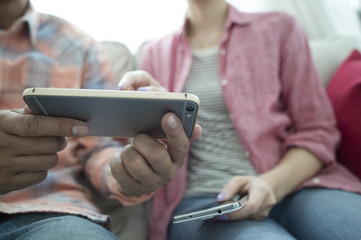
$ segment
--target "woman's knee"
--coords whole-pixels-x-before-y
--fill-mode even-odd
[[[277,221],[297,238],[302,239],[361,239],[361,232],[358,227],[361,226],[361,218],[358,216],[361,211],[361,195],[354,193],[340,190],[321,188],[306,188],[284,199],[276,208]]]

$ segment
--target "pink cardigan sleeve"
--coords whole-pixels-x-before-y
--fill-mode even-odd
[[[283,146],[284,150],[292,146],[296,146],[304,148],[316,155],[327,167],[333,167],[335,163],[335,149],[340,139],[339,133],[336,127],[335,117],[330,103],[313,63],[307,39],[302,29],[295,20],[291,18],[289,30],[287,36],[283,42],[281,54],[281,64],[280,75],[283,86],[282,93],[282,98],[294,123],[294,133],[287,138]]]
[[[141,52],[141,57],[140,68],[145,71],[146,71],[150,74],[157,79],[156,76],[153,76],[157,73],[156,72],[153,68],[152,62],[154,62],[151,60],[155,58],[152,55],[152,53],[150,45],[151,43],[149,42],[145,44],[144,45]]]

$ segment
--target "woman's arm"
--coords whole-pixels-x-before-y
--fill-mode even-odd
[[[287,195],[293,191],[302,183],[306,180],[310,178],[320,171],[323,165],[319,159],[313,154],[307,150],[300,148],[294,147],[296,148],[290,148],[277,166],[269,171],[259,176],[263,180],[270,186],[278,203],[282,199]]]
[[[218,197],[218,201],[227,201],[237,194],[248,194],[248,202],[245,207],[238,211],[228,215],[228,219],[232,220],[239,219],[245,219],[249,218],[255,220],[260,220],[268,216],[271,210],[274,205],[296,189],[303,182],[316,174],[324,166],[316,156],[305,149],[295,147],[289,149],[281,160],[279,164],[269,171],[258,176],[235,176],[224,186]]]

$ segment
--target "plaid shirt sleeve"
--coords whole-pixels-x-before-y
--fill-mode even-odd
[[[23,108],[22,93],[25,87],[34,87],[81,88],[102,89],[115,89],[115,81],[109,65],[99,43],[69,23],[56,17],[38,13],[30,7],[26,14],[15,22],[9,29],[0,33],[0,109]],[[0,213],[15,214],[29,212],[55,212],[81,215],[97,222],[104,223],[108,222],[108,217],[100,213],[99,209],[94,204],[93,199],[83,176],[87,176],[91,184],[98,190],[111,198],[115,198],[125,204],[130,204],[147,198],[142,197],[138,199],[128,198],[120,192],[110,172],[109,161],[115,152],[121,149],[121,145],[98,148],[112,139],[85,137],[86,138],[70,139],[67,148],[60,152],[57,166],[49,171],[47,179],[36,185],[0,196]]]

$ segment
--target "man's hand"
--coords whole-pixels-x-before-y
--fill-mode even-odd
[[[112,159],[110,163],[112,173],[119,185],[122,192],[127,195],[132,196],[139,196],[150,193],[155,191],[173,179],[178,169],[183,165],[185,157],[189,148],[189,140],[184,131],[180,120],[172,113],[166,113],[162,120],[162,127],[167,137],[166,143],[162,143],[146,134],[140,134],[135,137],[132,144],[123,148],[119,156]],[[197,125],[190,140],[198,139],[201,134],[201,127]]]
[[[183,165],[185,157],[189,148],[189,141],[198,139],[201,135],[202,130],[200,126],[196,124],[191,138],[189,140],[184,131],[181,121],[172,113],[166,113],[162,120],[162,127],[167,137],[166,141],[162,142],[152,138],[148,135],[144,134],[140,134],[134,138],[133,143],[123,148],[119,156],[114,156],[110,163],[111,171],[115,179],[118,183],[121,191],[125,194],[131,196],[139,196],[150,193],[155,191],[173,179],[178,169]],[[164,87],[147,72],[139,70],[125,74],[119,83],[118,88],[122,90],[163,91],[167,91]]]
[[[32,114],[28,107],[23,110],[0,110],[0,194],[5,194],[12,191],[22,189],[38,183],[42,181],[46,178],[48,170],[56,165],[58,160],[57,152],[65,148],[67,142],[65,136],[73,137],[86,136],[89,130],[86,124],[80,121],[70,119],[49,117],[45,116],[37,116]]]

